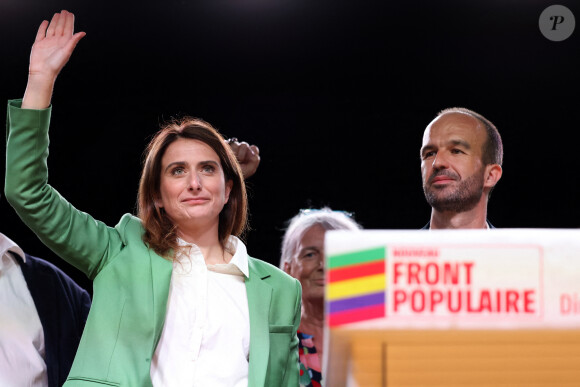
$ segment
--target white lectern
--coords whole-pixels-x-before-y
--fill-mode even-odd
[[[326,233],[326,324],[325,328],[324,379],[326,387],[423,386],[580,386],[580,229],[491,229],[487,230],[388,230],[330,231]]]

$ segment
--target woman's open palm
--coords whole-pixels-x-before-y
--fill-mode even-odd
[[[34,44],[31,51],[29,71],[29,75],[36,76],[38,75],[43,76],[56,77],[60,71],[68,61],[78,42],[85,36],[85,32],[80,32],[74,33],[74,14],[64,10],[60,13],[55,13],[50,23],[46,20],[42,22],[38,30]]]

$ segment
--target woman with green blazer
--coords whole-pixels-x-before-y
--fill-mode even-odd
[[[239,237],[247,226],[247,197],[241,169],[232,151],[218,132],[204,120],[189,118],[169,123],[156,134],[147,148],[138,194],[138,217],[126,213],[115,227],[110,227],[74,207],[48,184],[47,164],[52,91],[57,75],[67,62],[84,32],[74,33],[74,14],[62,11],[40,25],[31,53],[28,83],[23,100],[9,100],[7,124],[6,196],[21,218],[55,253],[85,273],[93,282],[93,303],[72,368],[64,386],[298,386],[297,329],[300,320],[301,290],[299,282],[272,265],[249,256]]]

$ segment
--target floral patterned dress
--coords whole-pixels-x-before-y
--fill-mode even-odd
[[[313,336],[298,331],[299,345],[299,353],[300,373],[299,382],[301,387],[321,387],[322,383],[321,366],[318,354],[313,342]]]

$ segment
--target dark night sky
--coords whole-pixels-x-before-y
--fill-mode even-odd
[[[134,212],[141,153],[150,136],[165,119],[186,114],[204,118],[224,133],[260,146],[262,160],[258,173],[248,180],[252,230],[247,237],[249,254],[277,265],[284,222],[303,207],[325,205],[355,213],[355,218],[367,229],[418,229],[427,222],[430,212],[421,190],[419,151],[423,130],[440,109],[459,105],[478,111],[497,125],[505,144],[504,173],[490,200],[489,218],[496,227],[578,228],[580,187],[575,173],[580,167],[578,151],[580,65],[578,28],[569,39],[557,43],[544,38],[538,27],[539,14],[553,2],[535,0],[519,1],[420,1],[410,2],[323,0],[180,0],[108,1],[2,0],[0,7],[0,32],[2,36],[2,100],[21,97],[25,89],[29,52],[39,23],[63,8],[75,13],[77,29],[87,32],[56,84],[51,132],[50,183],[74,205],[113,226],[125,212]],[[82,275],[49,252],[20,221],[3,197],[0,201],[0,230],[28,252],[56,263],[85,286],[90,287]],[[574,13],[580,18],[578,3],[559,0]]]

